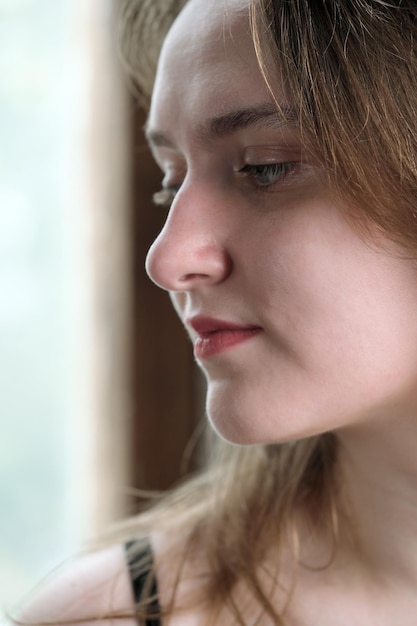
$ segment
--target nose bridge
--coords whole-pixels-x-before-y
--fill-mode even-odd
[[[231,259],[225,245],[226,239],[225,225],[220,207],[214,204],[213,194],[196,185],[187,185],[178,194],[174,201],[165,224],[149,251],[146,264],[148,273],[152,280],[161,287],[170,291],[184,291],[223,281],[231,272]]]

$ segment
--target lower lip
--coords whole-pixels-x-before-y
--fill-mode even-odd
[[[261,328],[255,328],[251,329],[228,329],[216,331],[211,333],[207,333],[196,340],[194,347],[194,356],[198,359],[206,359],[244,342],[255,336],[261,332]]]

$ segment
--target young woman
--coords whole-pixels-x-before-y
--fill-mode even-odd
[[[160,53],[147,124],[148,141],[163,173],[162,189],[154,201],[167,209],[166,224],[148,254],[147,269],[151,279],[167,291],[193,342],[195,357],[207,378],[207,415],[219,441],[205,472],[125,528],[133,540],[128,549],[121,543],[89,556],[53,579],[27,609],[23,620],[74,623],[92,616],[105,622],[120,615],[133,623],[176,626],[228,625],[343,626],[416,626],[417,611],[417,5],[412,0],[221,0],[215,1],[134,0],[126,7],[126,42],[138,81],[146,92],[152,73],[152,47],[173,21]]]

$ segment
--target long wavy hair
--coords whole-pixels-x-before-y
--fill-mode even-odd
[[[259,66],[269,88],[274,71],[279,72],[295,104],[303,141],[321,164],[332,186],[342,197],[354,224],[369,235],[376,230],[387,234],[414,258],[417,246],[417,3],[413,0],[255,0],[250,6],[251,29]],[[245,616],[233,599],[233,591],[238,582],[246,583],[261,611],[279,626],[283,626],[285,617],[273,604],[259,577],[259,568],[268,548],[273,544],[278,551],[292,537],[294,572],[297,564],[297,513],[301,511],[312,526],[327,534],[331,546],[336,550],[342,527],[348,525],[341,501],[337,469],[337,437],[331,432],[308,439],[276,445],[239,447],[217,440],[212,444],[206,467],[199,475],[163,498],[147,512],[125,524],[124,533],[145,537],[151,529],[175,526],[178,538],[177,545],[184,559],[174,558],[173,563],[181,563],[197,554],[207,565],[207,572],[195,602],[206,602],[213,616],[225,605],[230,607],[238,624],[245,624]],[[124,58],[144,106],[149,102],[160,49],[164,37],[186,0],[128,0],[124,5],[121,45]],[[152,597],[147,597],[137,606],[138,615],[144,617]],[[172,602],[164,610],[169,614],[175,602],[175,587]],[[150,567],[149,580],[155,574]]]

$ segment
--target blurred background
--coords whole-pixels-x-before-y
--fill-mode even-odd
[[[160,176],[144,144],[142,128],[146,117],[133,98],[117,53],[119,1],[115,0],[0,0],[0,608],[10,609],[56,564],[75,553],[114,521],[137,511],[138,503],[132,493],[135,488],[166,489],[184,474],[183,451],[202,413],[199,401],[201,384],[194,367],[191,348],[165,294],[152,285],[143,272],[145,252],[164,220],[163,210],[151,207],[150,195],[160,187]]]

